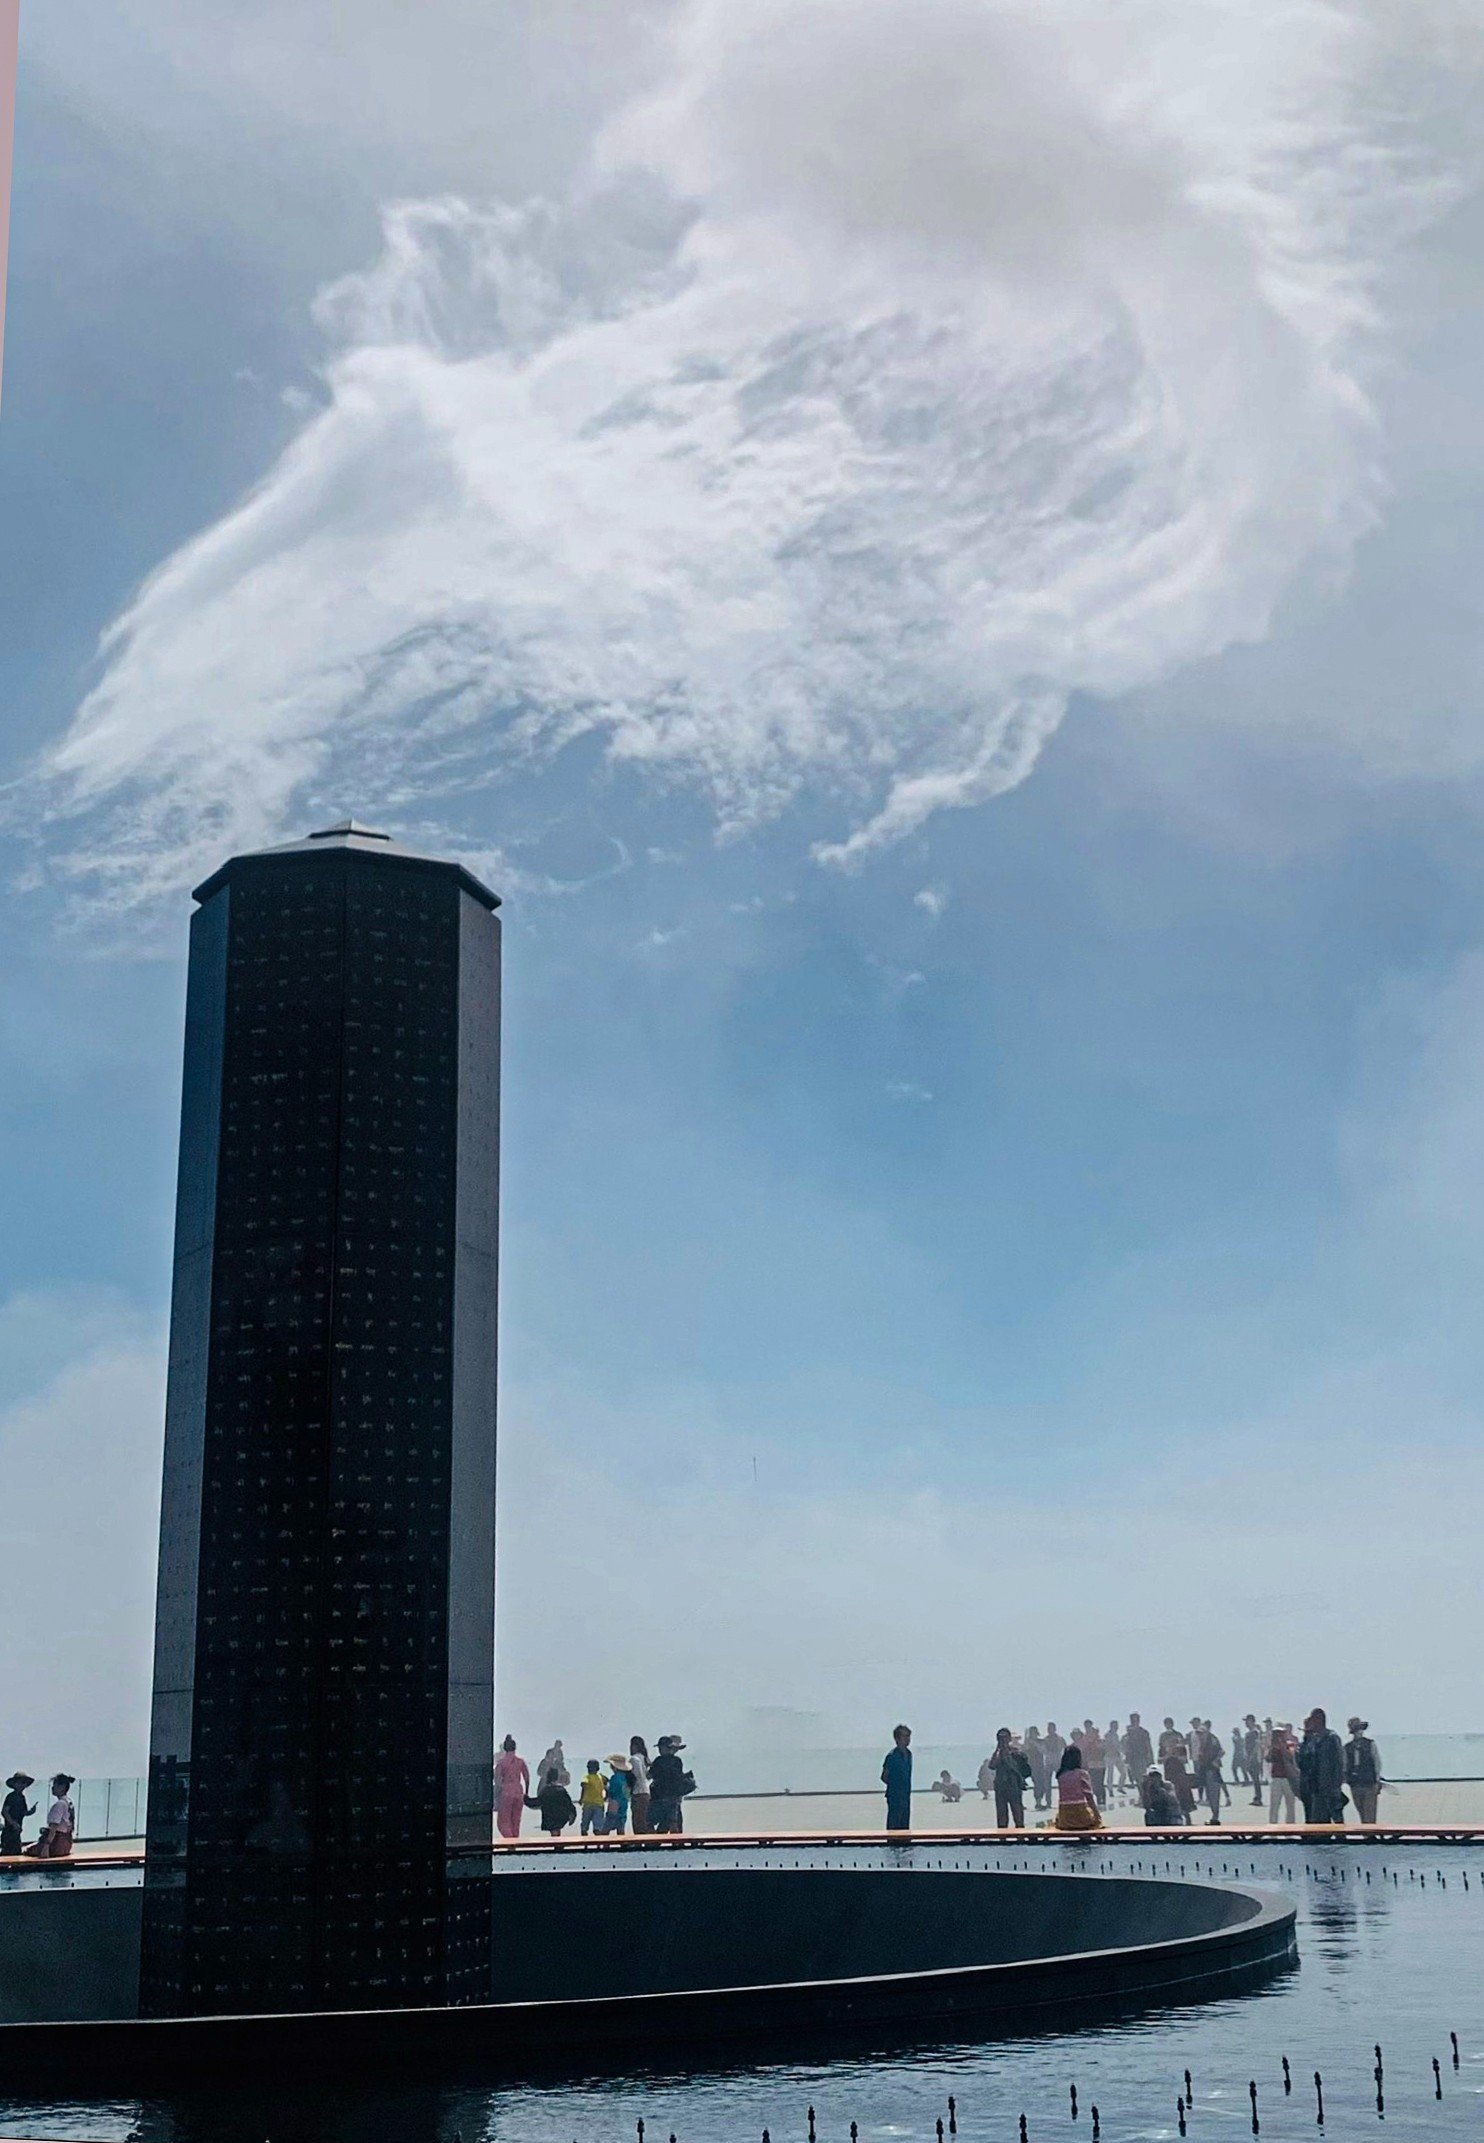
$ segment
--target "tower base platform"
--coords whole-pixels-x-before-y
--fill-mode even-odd
[[[1245,1888],[1148,1878],[927,1868],[886,1847],[872,1866],[818,1867],[801,1851],[764,1867],[627,1854],[604,1861],[503,1860],[491,1877],[495,1945],[489,2000],[465,2006],[140,2020],[136,2015],[140,1888],[50,1876],[0,1893],[0,2074],[14,2081],[37,2072],[114,2091],[198,2076],[388,2072],[402,2067],[508,2075],[629,2065],[742,2042],[782,2047],[837,2039],[883,2043],[911,2036],[970,2038],[1032,2023],[1065,2025],[1098,2007],[1185,2002],[1252,1985],[1295,1961],[1294,1907]]]

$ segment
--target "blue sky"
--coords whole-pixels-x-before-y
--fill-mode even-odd
[[[501,1710],[523,1736],[611,1731],[657,1707],[735,1741],[757,1705],[792,1704],[841,1737],[910,1711],[930,1738],[971,1739],[992,1715],[1357,1705],[1391,1730],[1478,1725],[1468,1635],[1479,1610],[1480,953],[1481,209],[1462,89],[1479,57],[1468,10],[1433,9],[1400,76],[1387,7],[1296,7],[1275,73],[1262,9],[1208,2],[1198,50],[1156,0],[1123,11],[1111,50],[1095,11],[935,0],[909,67],[876,0],[836,0],[770,73],[767,0],[741,41],[718,9],[427,8],[417,51],[389,7],[342,49],[328,8],[75,5],[25,27],[0,478],[0,693],[8,720],[0,1077],[10,1224],[0,1235],[0,1406],[19,1658],[66,1655],[14,1728],[86,1770],[137,1768],[142,1727],[188,885],[219,849],[356,813],[473,856],[507,894]],[[663,1644],[637,1648],[612,1592],[666,1566],[687,1610]]]

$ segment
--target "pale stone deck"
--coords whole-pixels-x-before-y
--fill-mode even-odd
[[[844,1794],[695,1800],[686,1804],[685,1819],[688,1832],[741,1833],[879,1829],[884,1819],[884,1801],[878,1796]],[[1378,1814],[1381,1825],[1430,1824],[1484,1825],[1484,1782],[1455,1781],[1439,1784],[1398,1786],[1382,1792]],[[983,1801],[976,1789],[954,1804],[920,1792],[913,1795],[912,1818],[914,1830],[994,1830],[994,1801]],[[1222,1804],[1222,1825],[1244,1828],[1267,1827],[1266,1788],[1261,1809],[1251,1806],[1251,1789],[1234,1786],[1231,1805]],[[1131,1799],[1104,1810],[1104,1822],[1110,1829],[1143,1828],[1142,1810]],[[1037,1827],[1049,1821],[1045,1813],[1037,1815],[1027,1806],[1027,1827]],[[1193,1819],[1197,1829],[1206,1823],[1204,1805]]]

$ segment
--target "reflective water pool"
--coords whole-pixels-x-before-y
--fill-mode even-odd
[[[1374,2133],[1445,2138],[1484,2134],[1484,1860],[1475,1848],[1225,1847],[1208,1854],[1192,1839],[1182,1852],[1152,1855],[1139,1843],[1083,1849],[913,1848],[921,1866],[1022,1866],[1068,1869],[1238,1880],[1290,1894],[1299,1906],[1300,1967],[1251,1994],[1059,2032],[817,2060],[696,2068],[519,2087],[413,2085],[287,2091],[266,2076],[253,2090],[71,2104],[61,2076],[55,2098],[0,2098],[0,2130],[9,2136],[180,2139],[185,2143],[271,2143],[311,2137],[330,2143],[423,2136],[448,2143],[637,2143],[641,2119],[649,2143],[761,2143],[807,2143],[812,2105],[818,2143],[866,2143],[937,2143],[938,2120],[951,2143],[949,2096],[955,2101],[957,2143],[1017,2142],[1023,2113],[1030,2143],[1052,2135],[1090,2143],[1094,2105],[1106,2143],[1179,2136],[1177,2103],[1190,2073],[1189,2136],[1251,2136],[1254,2082],[1262,2137],[1318,2136],[1315,2070],[1322,2076],[1325,2138]],[[810,1856],[837,1866],[875,1857],[869,1848]],[[1287,2056],[1293,2089],[1285,2096],[1282,2057]]]

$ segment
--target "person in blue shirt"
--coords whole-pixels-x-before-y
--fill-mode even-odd
[[[911,1729],[900,1723],[893,1731],[893,1746],[884,1760],[881,1775],[886,1797],[886,1827],[888,1831],[907,1831],[911,1829],[910,1799],[912,1778]]]
[[[604,1830],[608,1834],[623,1834],[626,1829],[632,1790],[632,1773],[629,1759],[620,1753],[610,1757],[610,1774],[606,1782],[606,1804]]]

